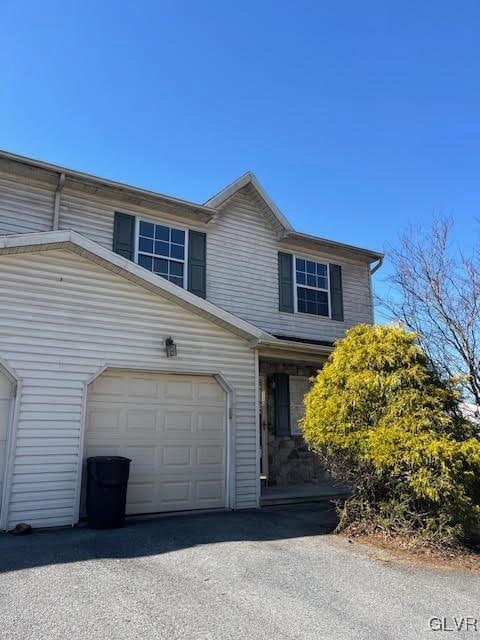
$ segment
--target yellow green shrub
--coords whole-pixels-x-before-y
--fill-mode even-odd
[[[461,416],[458,406],[459,394],[453,381],[440,381],[430,368],[425,355],[416,343],[416,336],[397,326],[375,326],[359,325],[349,331],[344,339],[340,341],[305,399],[306,412],[302,427],[305,439],[322,457],[334,476],[351,484],[353,493],[342,509],[341,526],[359,530],[380,528],[389,532],[415,536],[428,542],[451,544],[468,534],[479,514],[480,444],[475,427]]]

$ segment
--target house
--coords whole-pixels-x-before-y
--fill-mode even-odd
[[[204,204],[197,204],[4,152],[0,154],[0,435],[1,529],[8,529],[23,521],[35,526],[75,525],[82,512],[82,481],[85,458],[90,455],[124,455],[132,459],[127,512],[133,514],[212,508],[242,509],[260,506],[262,475],[265,486],[312,485],[323,480],[324,472],[304,443],[297,427],[309,378],[325,362],[335,340],[354,324],[372,321],[371,273],[381,264],[382,254],[296,232],[251,173],[246,174]]]

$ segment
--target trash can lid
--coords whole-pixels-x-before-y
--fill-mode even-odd
[[[125,462],[131,462],[131,459],[121,456],[94,456],[89,458],[88,457],[87,462],[100,462],[104,463]]]

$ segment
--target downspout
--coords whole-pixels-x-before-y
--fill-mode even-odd
[[[62,172],[59,176],[57,187],[55,191],[54,198],[54,206],[53,217],[52,230],[58,230],[59,226],[60,203],[61,197],[61,193],[64,187],[66,176],[66,174]]]
[[[383,265],[384,257],[382,256],[380,257],[379,258],[377,264],[370,270],[370,274],[372,275]]]
[[[369,275],[370,298],[371,306],[371,318],[373,324],[375,320],[375,311],[373,291],[372,281],[372,277],[375,272],[382,266],[384,258],[383,255],[378,258],[377,264],[370,270]]]

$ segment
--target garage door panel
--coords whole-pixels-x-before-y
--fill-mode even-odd
[[[160,462],[157,448],[152,447],[147,444],[143,446],[139,445],[128,445],[121,447],[122,455],[130,459],[131,461],[131,474],[154,474]]]
[[[172,432],[177,433],[180,431],[189,432],[189,433],[193,432],[193,417],[192,412],[180,411],[176,410],[166,409],[164,415],[164,428],[166,432]]]
[[[208,446],[198,446],[196,450],[197,456],[197,465],[223,465],[224,457],[225,455],[224,448],[219,446]]]
[[[186,509],[192,502],[192,481],[184,480],[175,481],[169,480],[164,482],[163,481],[161,488],[160,501],[168,510],[168,507],[176,504],[181,505]]]
[[[91,408],[88,413],[88,422],[92,429],[97,432],[104,431],[117,431],[121,424],[121,409],[107,408]]]
[[[204,412],[198,411],[198,431],[203,432],[211,431],[220,432],[224,432],[224,416],[223,412]]]
[[[127,378],[128,392],[128,396],[135,398],[144,398],[148,399],[152,397],[157,397],[161,396],[161,385],[157,380],[147,377],[137,376],[134,378]]]
[[[221,480],[204,480],[196,482],[196,499],[203,502],[217,500],[221,499],[223,492],[223,488]]]
[[[192,448],[189,446],[166,446],[162,448],[163,455],[162,458],[162,464],[164,467],[173,466],[188,466],[191,464],[191,460]]]
[[[157,411],[153,409],[131,410],[127,409],[125,419],[126,417],[126,424],[125,426],[127,431],[138,430],[155,432],[158,428],[158,418]]]
[[[132,460],[127,498],[127,513],[149,513],[165,511],[223,507],[225,503],[225,393],[212,378],[129,372],[111,374],[107,372],[102,377],[113,378],[106,384],[96,382],[90,387],[87,414],[87,455],[124,455]],[[118,394],[115,385],[119,385],[122,391]]]
[[[124,397],[126,390],[125,386],[127,381],[124,376],[116,375],[109,375],[107,376],[101,376],[91,384],[91,391],[95,393],[98,398],[102,400],[102,396],[106,396],[105,400],[114,397]]]
[[[197,386],[197,399],[208,399],[213,402],[216,401],[219,406],[223,406],[224,400],[224,393],[222,389],[218,385],[214,385],[200,382]]]
[[[172,399],[179,400],[189,401],[195,400],[194,391],[194,386],[191,381],[181,380],[172,380],[164,382],[164,398],[167,402]]]

